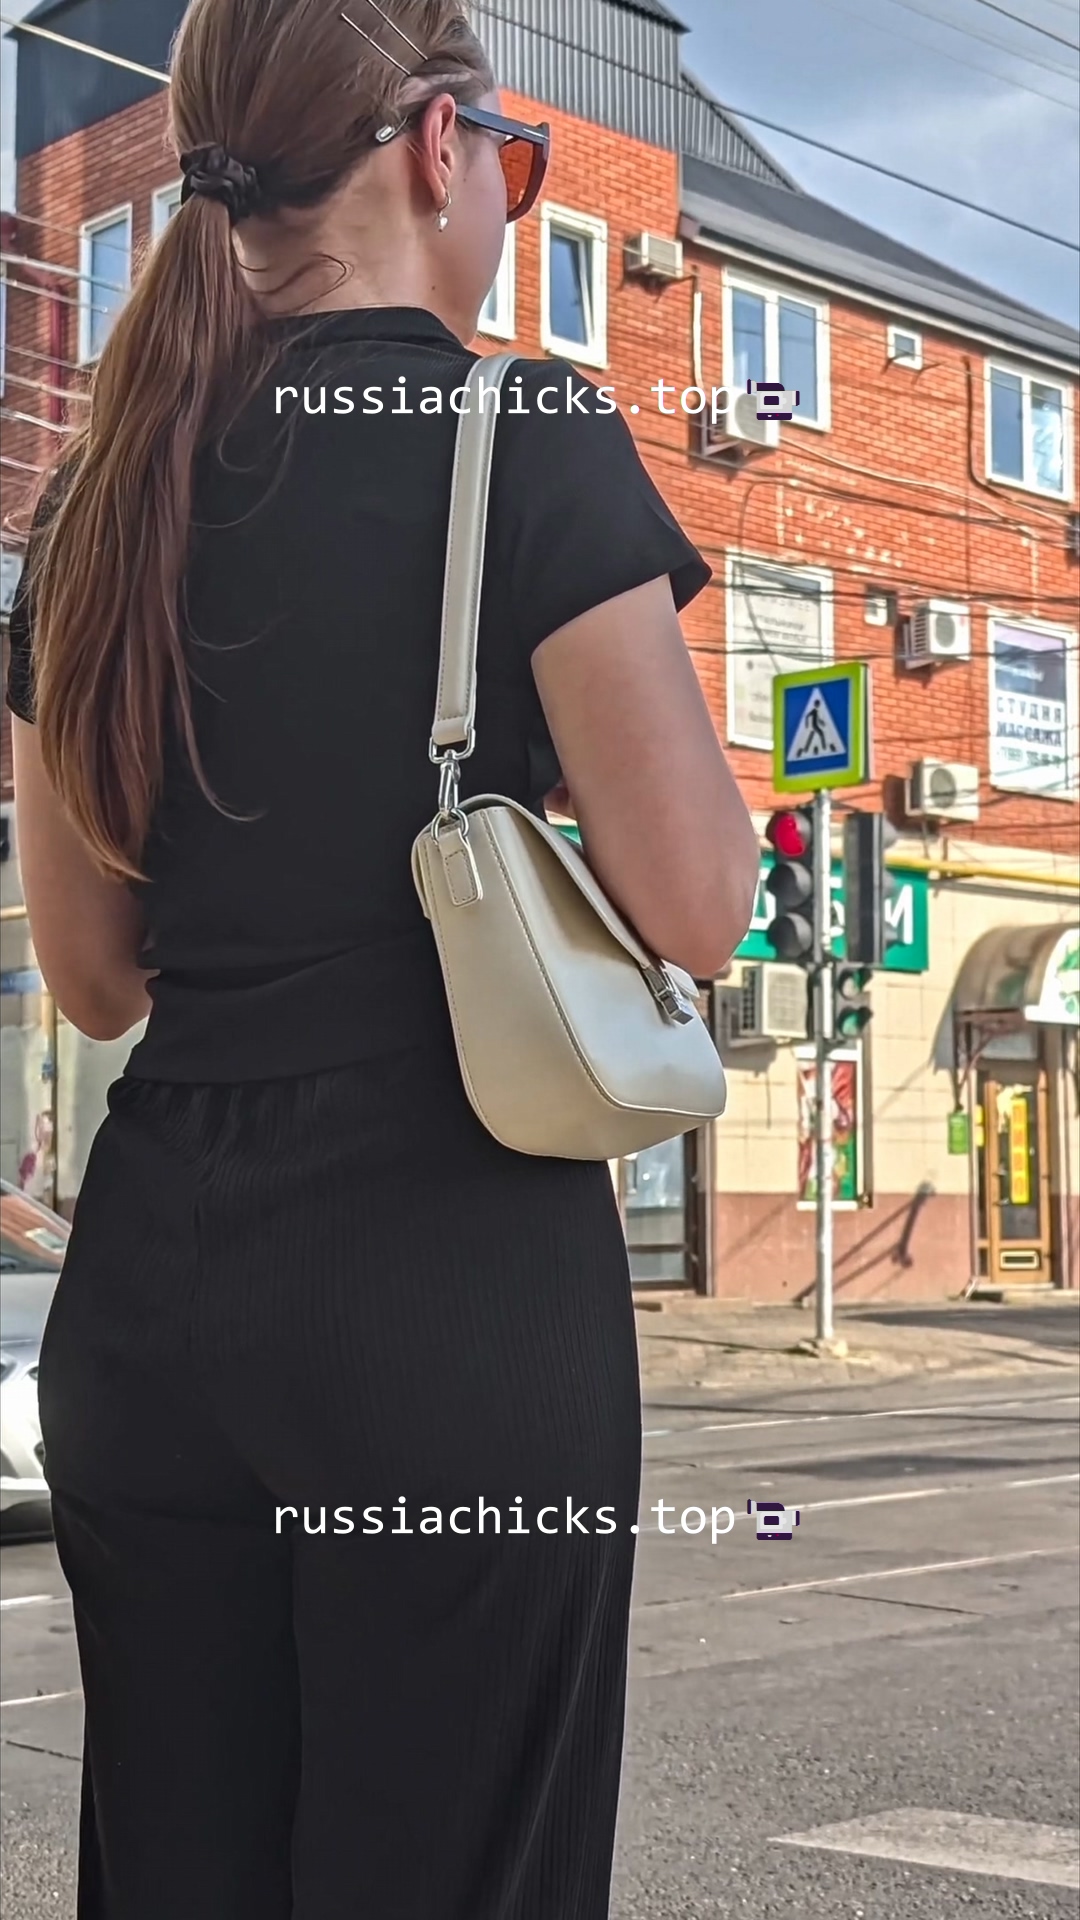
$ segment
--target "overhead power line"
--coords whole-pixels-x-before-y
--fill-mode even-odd
[[[13,32],[30,34],[53,42],[68,49],[85,53],[105,62],[159,82],[165,85],[169,84],[169,76],[124,57],[26,21],[17,22],[0,15],[0,25]]]
[[[1080,52],[1080,43],[1071,41],[1043,26],[1012,12],[996,3],[996,0],[976,0],[977,3],[1030,31],[1057,43],[1074,52]]]
[[[1046,242],[1080,254],[1080,244],[1040,229],[1030,224],[987,208],[940,188],[934,187],[898,171],[853,155],[830,144],[797,132],[781,124],[720,102],[727,112],[853,164],[867,168],[880,175],[1040,239]]]
[[[1074,78],[1072,74],[1057,62],[1032,54],[1021,52],[1015,44],[962,25],[912,0],[892,0],[893,3],[965,38],[981,42],[1006,53],[1014,58],[1064,78]]]
[[[864,158],[850,153],[764,117],[724,102],[716,102],[722,111],[792,139],[971,212],[1080,255],[1080,244],[1066,239]],[[103,58],[165,84],[169,84],[169,76],[101,50],[87,43],[69,39],[48,29],[11,22],[0,15],[0,23],[20,31],[28,31],[94,57]],[[640,71],[628,63],[604,56],[605,66],[632,74],[640,81]],[[561,44],[568,50],[595,57],[595,50],[564,40]],[[522,21],[517,23],[519,30],[545,38],[544,29]],[[671,82],[656,81],[657,85],[683,98],[683,89]],[[474,11],[491,16],[489,8],[476,4]]]
[[[876,17],[871,18],[860,5],[845,6],[838,0],[818,0],[820,4],[849,18],[856,19],[863,26],[934,54],[936,58],[944,58],[967,69],[1060,107],[1065,110],[1080,113],[1080,101],[1074,104],[1031,84],[965,58],[961,55],[936,46],[931,41],[904,32],[898,27],[890,26]]]

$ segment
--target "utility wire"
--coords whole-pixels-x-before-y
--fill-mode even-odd
[[[959,24],[918,4],[916,0],[892,0],[892,3],[931,21],[938,26],[954,32],[963,37],[982,42],[1008,54],[1013,58],[1038,67],[1059,77],[1068,78],[1074,77],[1069,71],[1056,62],[1032,54],[1022,53],[1015,45]]]
[[[758,125],[907,186],[1075,253],[1080,254],[1080,243],[1073,242],[859,156],[852,154],[759,115],[720,101],[715,103],[722,112]],[[0,24],[21,31],[28,31],[94,57],[102,58],[168,85],[169,76],[101,50],[87,43],[73,40],[47,29],[25,23],[19,25],[0,15]],[[604,64],[610,68],[632,74],[640,82],[640,71],[629,63],[603,56]],[[563,40],[560,45],[589,57],[600,58],[596,51],[577,43]],[[517,29],[546,39],[545,30],[520,20]],[[674,83],[657,80],[653,83],[684,99],[684,89]],[[476,4],[473,11],[495,19],[489,8]]]
[[[855,19],[862,25],[886,34],[905,43],[934,53],[937,58],[943,57],[970,70],[1027,93],[1069,111],[1080,113],[1080,101],[1075,105],[1026,82],[1014,78],[936,46],[932,42],[890,26],[876,18],[870,18],[861,8],[844,6],[837,0],[818,0],[818,3],[848,18]]]
[[[1080,43],[1071,41],[1036,23],[1010,11],[992,0],[975,0],[979,4],[1030,31],[1056,42],[1071,51],[1080,52]]]
[[[170,76],[124,57],[26,21],[17,22],[0,15],[0,25],[15,33],[27,33],[53,42],[68,49],[86,53],[105,62],[167,85]]]

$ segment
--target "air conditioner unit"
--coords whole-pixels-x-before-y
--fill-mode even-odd
[[[915,605],[906,629],[905,660],[908,667],[916,668],[937,662],[967,660],[971,658],[971,622],[970,609],[967,605],[942,599],[932,599]]]
[[[1066,528],[1066,550],[1071,558],[1080,560],[1080,513],[1074,512],[1069,515]]]
[[[716,1038],[721,1051],[760,1045],[769,1041],[806,1040],[808,1031],[808,976],[801,967],[767,962],[744,967],[741,987],[726,987],[715,990]]]
[[[775,419],[758,419],[759,401],[757,396],[729,389],[726,394],[727,410],[714,424],[707,410],[698,416],[701,436],[700,449],[706,456],[741,463],[756,455],[776,449],[780,443],[780,422]]]
[[[979,817],[979,771],[976,765],[946,762],[934,759],[923,759],[913,764],[906,785],[906,811],[909,817],[943,821],[976,822]]]
[[[626,273],[656,280],[669,281],[681,279],[683,272],[683,249],[681,241],[645,231],[627,240],[624,250],[624,265]]]

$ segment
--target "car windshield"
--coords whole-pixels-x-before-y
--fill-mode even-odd
[[[4,1275],[59,1270],[62,1264],[70,1229],[67,1223],[29,1196],[10,1188],[5,1184],[0,1190],[0,1270]]]

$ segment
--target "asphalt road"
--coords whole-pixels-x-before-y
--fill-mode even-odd
[[[1078,1491],[1076,1375],[1058,1367],[1050,1375],[991,1383],[927,1382],[774,1392],[668,1392],[648,1404],[626,1770],[612,1920],[816,1920],[955,1920],[1060,1920],[1076,1915]],[[49,1544],[7,1544],[0,1554],[4,1851],[0,1885],[5,1920],[71,1920],[80,1718],[73,1633],[61,1575]],[[746,1500],[779,1500],[801,1512],[791,1541],[758,1540]],[[717,1508],[717,1538],[683,1531]]]

